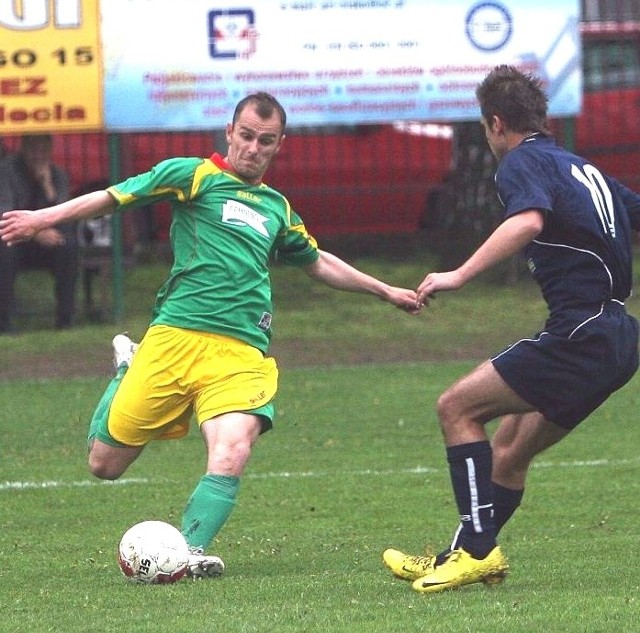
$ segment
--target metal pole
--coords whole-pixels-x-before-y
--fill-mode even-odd
[[[575,150],[576,121],[575,117],[570,117],[563,119],[563,145],[568,151],[572,152],[576,151]]]
[[[111,218],[112,234],[112,270],[113,318],[114,322],[118,325],[122,323],[124,313],[123,260],[122,219],[120,213],[113,213]],[[110,183],[114,184],[120,181],[121,167],[121,139],[119,135],[113,133],[109,135],[109,175]]]

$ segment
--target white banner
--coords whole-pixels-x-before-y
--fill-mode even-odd
[[[157,0],[103,0],[101,8],[105,71],[105,123],[108,130],[211,129],[225,126],[237,101],[248,93],[263,89],[275,95],[287,109],[290,125],[366,124],[405,120],[440,121],[473,120],[479,117],[474,89],[492,67],[505,62],[542,77],[549,95],[551,116],[569,116],[580,112],[582,88],[579,0],[503,0],[492,2],[465,0],[214,0],[184,0],[180,3]]]

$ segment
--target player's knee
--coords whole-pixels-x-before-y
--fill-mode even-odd
[[[208,471],[213,472],[222,473],[233,476],[239,476],[243,473],[244,468],[250,457],[252,444],[248,441],[239,441],[229,444],[218,444],[211,453],[208,465]]]
[[[122,475],[123,471],[111,462],[92,452],[90,452],[88,458],[88,466],[91,474],[100,479],[107,480],[116,480]]]
[[[443,392],[438,399],[436,409],[440,424],[443,430],[450,426],[456,418],[455,398],[452,395],[450,390]]]
[[[482,421],[477,418],[474,413],[455,390],[448,390],[441,395],[437,403],[437,412],[441,430],[444,438],[448,445],[460,444],[472,441],[477,441],[475,439],[481,431]]]

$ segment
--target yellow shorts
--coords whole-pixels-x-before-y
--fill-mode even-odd
[[[141,446],[156,438],[174,439],[186,436],[193,414],[199,424],[221,414],[232,412],[249,412],[261,416],[264,430],[270,429],[274,412],[272,401],[277,391],[278,371],[274,358],[263,356],[261,351],[241,341],[221,335],[199,332],[156,324],[147,331],[118,389],[111,405],[108,421],[109,434],[117,441],[130,446]]]

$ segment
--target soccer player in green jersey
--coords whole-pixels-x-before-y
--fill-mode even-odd
[[[227,157],[215,154],[209,158],[175,158],[163,161],[149,171],[107,188],[37,211],[18,210],[5,213],[0,223],[0,237],[10,245],[34,237],[38,232],[57,224],[134,208],[165,200],[172,203],[171,247],[175,258],[168,278],[159,291],[149,328],[138,347],[125,334],[114,337],[116,373],[98,404],[89,428],[89,468],[96,477],[113,481],[122,475],[152,439],[183,437],[193,416],[197,420],[207,451],[206,471],[191,494],[182,517],[182,531],[192,551],[188,572],[193,578],[220,575],[225,567],[220,558],[204,553],[230,514],[236,502],[240,478],[258,436],[271,427],[278,374],[275,360],[267,355],[271,334],[272,304],[268,265],[272,258],[301,267],[309,276],[336,289],[371,294],[413,314],[421,308],[414,290],[393,287],[358,270],[332,254],[321,250],[285,197],[261,181],[283,142],[287,114],[277,100],[263,92],[246,96],[238,104],[226,129]]]

